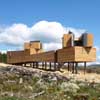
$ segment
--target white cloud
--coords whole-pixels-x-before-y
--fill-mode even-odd
[[[66,28],[59,23],[57,22],[51,22],[45,21],[41,21],[37,23],[33,26],[32,27],[33,36],[34,38],[42,40],[42,41],[47,43],[50,42],[59,42],[60,44],[61,40],[61,36],[62,37],[65,32],[66,34]]]
[[[98,56],[99,61],[100,60],[100,56]]]
[[[0,28],[1,32],[0,30],[0,43],[8,45],[20,46],[26,41],[34,40],[38,40],[42,41],[46,45],[45,48],[49,48],[47,47],[46,46],[49,46],[50,49],[51,47],[52,49],[52,45],[54,49],[55,48],[57,47],[58,49],[58,45],[56,45],[61,43],[61,39],[64,33],[67,33],[70,29],[75,35],[79,36],[81,32],[82,33],[86,31],[83,29],[77,29],[69,27],[67,27],[67,28],[63,26],[63,25],[58,22],[52,22],[44,21],[40,21],[38,22],[31,27],[26,26],[28,25],[23,24],[19,23],[21,24],[14,24],[8,27]]]
[[[5,50],[1,50],[3,51],[0,51],[2,53],[6,53],[8,51]]]
[[[100,55],[97,55],[96,60],[95,62],[89,62],[88,65],[95,64],[100,64]]]
[[[30,27],[29,29],[26,25],[22,24],[13,24],[13,25],[6,28],[2,29],[2,32],[0,32],[0,43],[12,45],[22,45],[22,44],[25,40],[29,39],[30,35]]]
[[[100,47],[99,46],[95,46],[95,47],[98,53],[100,51]]]
[[[95,46],[96,50],[97,54],[96,52],[97,56],[96,62],[93,63],[95,64],[100,64],[100,52],[99,54],[100,50],[100,47],[99,46]]]
[[[97,58],[96,64],[100,64],[100,54]]]
[[[62,47],[61,43],[45,43],[44,42],[43,47],[46,51],[52,50],[56,50],[61,48]]]
[[[98,56],[97,59],[96,63],[95,61],[94,64],[100,64],[100,56]]]

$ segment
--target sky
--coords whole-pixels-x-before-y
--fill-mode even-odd
[[[92,33],[94,36],[94,45],[97,49],[97,63],[99,63],[100,61],[100,38],[99,40],[100,34],[100,0],[0,0],[0,51],[4,52],[8,50],[18,50],[23,49],[23,46],[24,42],[32,40],[37,40],[37,39],[42,41],[45,50],[49,50],[61,48],[61,37],[62,37],[64,33],[66,33],[70,30],[75,33],[76,36],[81,36],[79,35],[85,32],[87,32]]]

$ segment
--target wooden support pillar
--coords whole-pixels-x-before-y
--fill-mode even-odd
[[[24,67],[26,67],[26,63],[24,63]]]
[[[35,67],[35,63],[33,61],[33,67],[32,65],[33,69]]]
[[[86,72],[86,62],[84,62],[84,75]]]
[[[47,68],[47,62],[45,62],[45,71]]]
[[[43,68],[42,66],[43,70],[45,67],[45,62],[43,62],[42,64]]]
[[[57,66],[56,67],[56,62],[54,62],[54,70],[58,69],[56,68]]]
[[[36,62],[36,68],[38,68],[38,62]]]
[[[51,69],[51,61],[49,64],[50,66],[50,71]]]
[[[69,66],[70,68],[70,63],[68,61],[68,71],[70,71]]]
[[[38,61],[38,69],[40,65]]]
[[[71,73],[73,69],[73,65],[71,61],[69,64],[69,69]]]
[[[57,63],[56,68],[57,72],[59,69],[59,65],[60,67],[59,63]]]
[[[24,67],[24,64],[21,65]],[[13,65],[13,64],[12,63],[12,65]],[[15,65],[16,65],[16,64],[15,63]]]
[[[34,69],[36,66],[36,62],[34,62]]]
[[[30,63],[30,67],[34,66],[33,65],[33,63]]]
[[[75,74],[79,73],[78,72],[78,62],[76,62],[75,65]]]
[[[39,68],[39,62],[37,62],[37,68]]]
[[[70,73],[72,70],[72,63],[70,61],[68,64],[69,68]]]
[[[74,62],[72,64],[72,73],[74,74],[75,69]]]
[[[62,66],[61,62],[60,64],[59,62],[57,70],[60,71],[60,69]]]
[[[42,62],[42,70],[44,67],[44,62]]]

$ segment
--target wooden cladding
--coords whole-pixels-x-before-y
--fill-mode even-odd
[[[7,54],[7,62],[13,64],[21,63],[34,62],[56,62],[54,63],[59,62],[89,62],[96,61],[96,50],[97,49],[93,48],[93,35],[91,34],[85,33],[81,35],[81,36],[76,39],[76,38],[73,33],[69,31],[68,34],[64,34],[62,38],[62,49],[59,49],[55,51],[43,52],[42,45],[43,44],[39,41],[32,41],[25,43],[24,44],[24,50],[20,51],[8,51]]]
[[[42,45],[39,41],[37,42],[30,42],[31,46],[31,48],[40,49],[42,49]]]
[[[85,47],[75,46],[76,47],[72,47],[63,49],[57,50],[57,62],[89,62],[96,61],[96,49],[94,48],[87,47],[89,48]]]
[[[62,40],[62,44],[63,48],[67,47],[71,47],[72,43],[72,34],[64,34]]]
[[[42,49],[42,43],[41,45],[40,41],[32,41],[28,43],[24,43],[24,49],[32,49],[30,48],[38,49]]]
[[[19,63],[34,62],[88,62],[95,61],[96,59],[96,50],[95,48],[87,47],[73,46],[75,47],[69,47],[62,49],[60,49],[56,51],[42,52],[44,53],[31,54],[30,56],[30,52],[29,50],[21,51],[15,51],[7,52],[7,62],[13,64]]]
[[[23,51],[15,51],[17,52],[13,51],[14,52],[10,51],[12,52],[7,52],[7,62],[12,64],[15,63],[19,63],[32,62],[45,62],[43,61],[50,62],[54,62],[55,60],[55,51],[51,51],[43,53],[41,53],[30,55],[30,53],[27,52],[28,50],[26,52],[28,53],[26,53]]]
[[[41,49],[37,49],[39,50],[32,48],[31,47],[28,51],[30,52],[30,55],[41,53],[44,51]]]
[[[28,42],[24,43],[24,50],[30,49],[30,43],[26,43]]]
[[[68,33],[70,34],[64,34],[62,40],[62,48],[69,47],[78,46],[89,47],[93,47],[93,35],[89,33],[85,33],[83,34],[79,37],[78,37],[77,41],[76,38],[75,38],[73,33]]]
[[[29,54],[31,53],[27,50],[23,51],[8,51],[7,54],[7,63],[14,63],[23,62],[25,58],[25,56],[31,55]]]
[[[74,47],[68,47],[64,49],[61,49],[57,50],[57,62],[71,62],[75,60],[74,58],[75,52],[74,51]]]
[[[50,51],[48,52],[40,53],[32,55],[31,56],[32,61],[45,62],[45,61],[48,62],[54,62],[55,60],[55,51]]]
[[[29,51],[30,54],[29,55],[40,53],[42,53],[43,52],[42,45],[40,42],[41,41],[31,41],[28,43],[24,43],[24,51],[27,51],[25,50]]]
[[[93,35],[91,34],[83,34],[82,36],[83,46],[86,47],[92,47],[93,45]]]
[[[78,61],[83,62],[81,61],[85,62],[89,62],[96,61],[96,48],[86,47],[75,47],[75,61],[80,62]]]

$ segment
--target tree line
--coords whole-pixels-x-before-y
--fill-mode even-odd
[[[5,53],[0,53],[0,62],[5,63],[7,63],[7,54]]]

